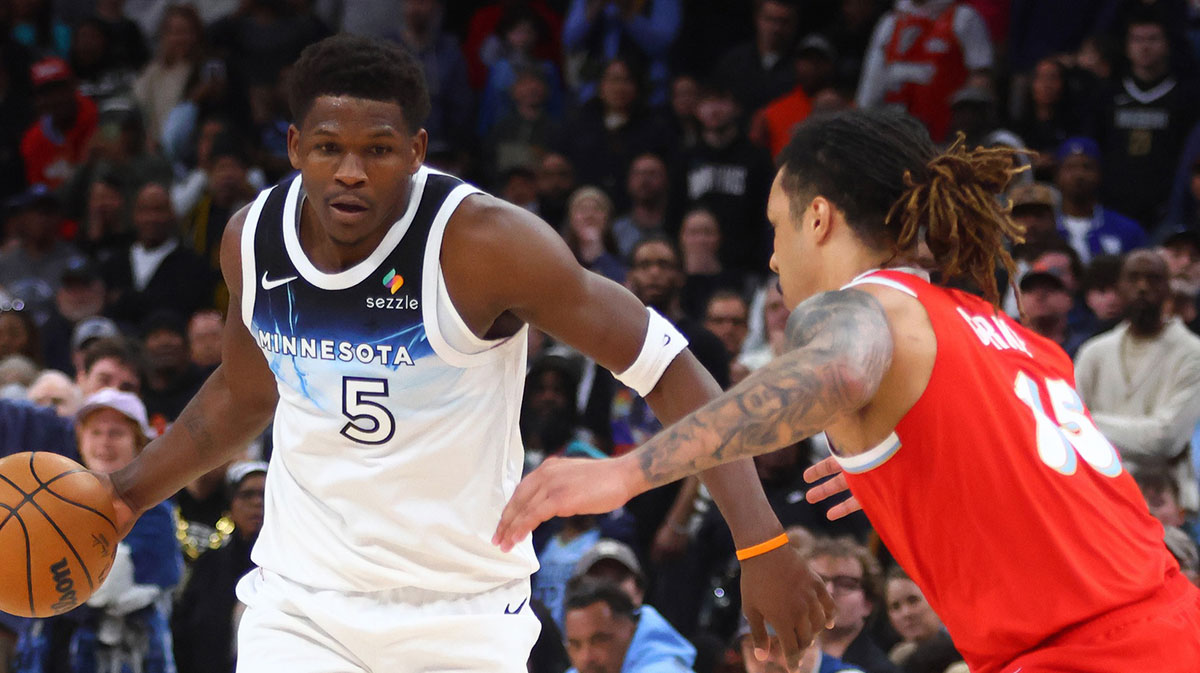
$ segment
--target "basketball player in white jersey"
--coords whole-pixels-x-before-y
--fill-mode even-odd
[[[248,607],[240,624],[238,672],[335,673],[377,671],[522,671],[539,626],[527,604],[535,557],[528,538],[507,553],[490,543],[502,509],[520,478],[523,459],[517,424],[525,370],[527,324],[537,326],[595,359],[644,396],[664,423],[671,423],[720,393],[671,325],[616,284],[583,270],[551,227],[524,211],[424,165],[428,96],[419,66],[401,50],[363,38],[336,35],[306,49],[293,69],[289,98],[295,121],[288,135],[289,156],[299,175],[268,190],[232,218],[223,236],[221,263],[231,298],[221,365],[165,435],[148,446],[131,466],[111,476],[114,503],[124,524],[240,451],[274,419],[274,452],[267,482],[265,524],[252,555],[259,568],[241,581],[237,595]],[[833,609],[822,584],[795,553],[785,547],[743,564],[745,610],[772,623],[796,647],[829,620]],[[782,533],[748,461],[704,476],[740,547],[752,546]]]

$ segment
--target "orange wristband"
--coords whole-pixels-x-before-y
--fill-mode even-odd
[[[761,543],[753,545],[744,549],[737,550],[736,554],[738,561],[743,561],[766,553],[788,544],[789,538],[785,532],[776,537]]]

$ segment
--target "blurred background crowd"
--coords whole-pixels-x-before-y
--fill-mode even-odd
[[[1003,308],[1076,358],[1079,392],[1135,477],[1184,570],[1197,577],[1200,497],[1192,448],[1200,404],[1200,0],[202,0],[0,0],[0,455],[31,449],[63,452],[98,470],[118,469],[173,420],[219,361],[227,294],[218,272],[218,246],[227,218],[289,172],[285,75],[303,47],[340,30],[394,41],[419,58],[431,92],[429,164],[463,177],[537,214],[560,233],[581,264],[620,283],[676,324],[720,384],[730,386],[781,352],[788,311],[767,268],[772,239],[764,210],[778,155],[794,126],[811,115],[857,106],[901,108],[923,122],[936,142],[1033,149],[1007,195],[1028,236],[1012,250],[1019,266]],[[649,492],[609,515],[551,521],[534,535],[542,567],[532,582],[544,633],[528,665],[534,673],[671,671],[773,673],[783,670],[777,647],[765,663],[754,658],[738,600],[738,568],[730,535],[700,484],[689,480]],[[241,459],[198,480],[138,522],[102,594],[66,616],[45,621],[0,617],[0,673],[229,673],[236,658],[234,582],[251,567],[249,550],[262,523],[264,479],[272,449],[269,432]],[[829,453],[819,436],[754,460],[769,500],[838,603],[838,619],[805,654],[804,671],[937,672],[965,669],[937,615],[890,557],[861,513],[833,523],[804,499],[803,469]],[[530,469],[550,455],[602,457],[630,451],[660,428],[644,401],[594,363],[535,332],[520,423]]]

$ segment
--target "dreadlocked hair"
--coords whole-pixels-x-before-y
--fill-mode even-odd
[[[819,194],[840,208],[847,224],[866,245],[895,255],[913,251],[922,240],[929,246],[944,283],[965,277],[995,306],[1000,302],[995,275],[997,258],[1015,283],[1015,264],[1006,249],[1006,240],[1023,241],[1024,230],[1010,219],[1009,208],[997,200],[1019,169],[1015,160],[1021,151],[1003,148],[967,149],[961,136],[948,150],[939,151],[922,125],[910,116],[895,111],[855,109],[826,115],[814,115],[797,128],[789,145],[781,152],[782,185],[792,200],[801,207]]]
[[[887,227],[898,229],[894,246],[895,251],[907,250],[923,238],[930,249],[944,279],[966,277],[996,306],[1000,298],[995,276],[997,259],[1002,263],[1014,288],[1017,278],[1016,266],[1005,242],[1024,243],[1024,227],[1011,218],[1011,204],[1001,204],[997,197],[1004,192],[1014,175],[1025,169],[1016,162],[1023,151],[1003,147],[967,149],[961,132],[950,148],[927,163],[918,179],[912,170],[905,170],[903,178],[907,191],[891,208],[885,221]]]

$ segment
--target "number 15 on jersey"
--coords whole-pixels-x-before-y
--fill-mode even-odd
[[[1121,473],[1122,467],[1116,451],[1087,415],[1079,395],[1070,384],[1060,379],[1046,379],[1040,384],[1023,372],[1019,372],[1014,383],[1014,391],[1017,397],[1032,410],[1036,424],[1038,452],[1043,462],[1060,473],[1067,475],[1075,474],[1077,464],[1076,454],[1094,469],[1105,476],[1114,477]],[[1050,410],[1044,409],[1041,393],[1043,386],[1051,403]]]

